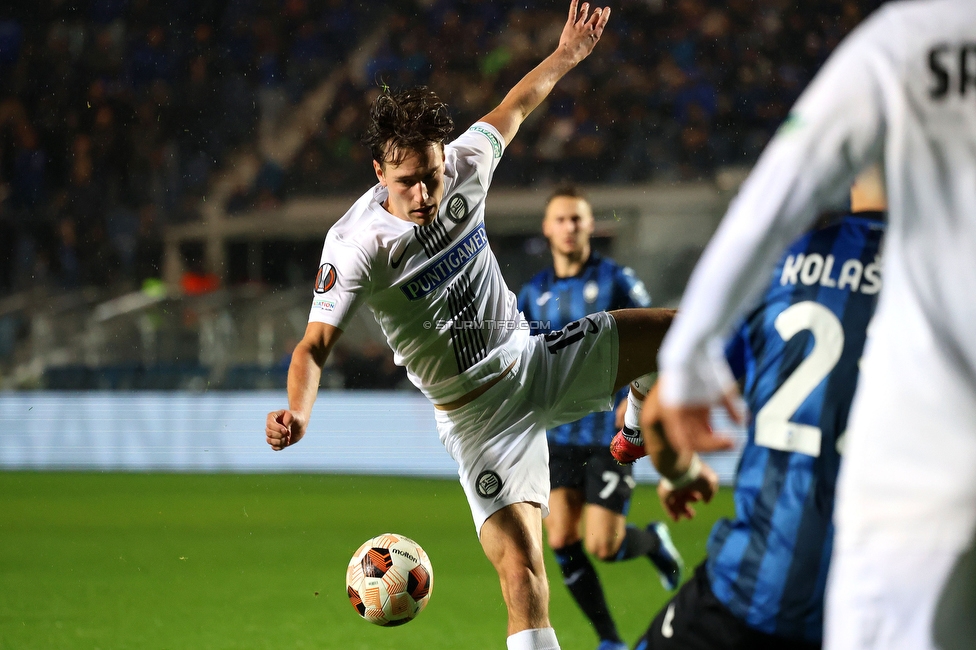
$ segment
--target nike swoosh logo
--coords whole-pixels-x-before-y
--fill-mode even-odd
[[[580,578],[581,578],[585,571],[584,569],[579,569],[564,579],[564,584],[568,586],[576,582]]]
[[[396,270],[400,265],[409,247],[410,243],[409,240],[407,244],[401,253],[399,257],[391,262],[391,267]]]
[[[589,324],[588,334],[589,333],[596,333],[598,332],[598,328],[597,326],[590,318],[586,317],[585,319]]]
[[[671,603],[669,606],[662,623],[661,628],[661,633],[664,638],[672,638],[674,633],[672,623],[674,619],[675,609],[675,604]]]

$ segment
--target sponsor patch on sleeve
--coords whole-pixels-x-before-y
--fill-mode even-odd
[[[476,124],[476,125],[471,126],[469,130],[472,130],[482,134],[488,139],[491,144],[494,158],[500,158],[502,154],[502,146],[497,137],[493,132],[488,129]]]
[[[313,299],[312,308],[324,311],[331,312],[335,310],[336,304],[336,300],[326,298],[322,296],[318,296]]]

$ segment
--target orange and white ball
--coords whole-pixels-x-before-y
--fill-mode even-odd
[[[372,623],[383,626],[394,626],[403,624],[413,619],[424,609],[431,595],[433,579],[431,564],[425,551],[414,541],[402,535],[391,533],[385,533],[364,542],[349,561],[346,576],[347,592],[352,605],[363,618]]]

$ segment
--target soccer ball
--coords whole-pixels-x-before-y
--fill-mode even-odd
[[[430,597],[433,577],[431,565],[426,553],[417,543],[403,535],[385,533],[364,542],[349,561],[346,576],[347,592],[351,603],[361,617],[372,623],[383,626],[394,626],[406,623],[416,617],[425,607]]]

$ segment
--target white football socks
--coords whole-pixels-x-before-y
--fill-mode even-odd
[[[524,630],[507,637],[507,646],[508,650],[561,650],[553,628],[549,627],[547,628],[541,628]]]
[[[650,390],[656,378],[656,373],[652,373],[647,375],[642,376],[631,382],[630,389],[628,393],[628,403],[624,417],[624,424],[625,428],[624,435],[629,441],[635,444],[643,444],[643,440],[641,435],[639,421],[643,400],[638,400],[635,396],[635,392],[640,394],[643,399]],[[637,435],[628,435],[628,430],[633,432]]]
[[[657,373],[650,373],[639,377],[631,382],[631,390],[635,390],[644,398],[650,391],[657,378]]]

